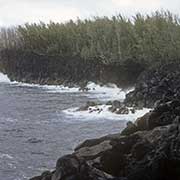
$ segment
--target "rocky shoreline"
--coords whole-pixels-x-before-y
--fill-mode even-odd
[[[153,110],[138,119],[134,122],[128,122],[126,128],[118,134],[109,135],[96,139],[87,140],[74,149],[73,153],[60,158],[57,162],[55,171],[51,172],[45,172],[40,176],[32,178],[31,180],[171,180],[169,179],[180,180],[180,108],[179,73],[180,71],[179,66],[171,64],[152,71],[147,72],[140,77],[141,81],[138,82],[134,91],[128,94],[123,106],[125,109],[126,106],[141,107],[141,106],[154,108]],[[116,107],[118,101],[111,108]]]
[[[171,101],[157,107],[152,111],[141,118],[137,119],[135,123],[128,123],[128,127],[121,132],[122,133],[110,135],[96,139],[87,140],[76,148],[72,154],[62,157],[57,161],[56,170],[52,172],[45,172],[40,176],[32,178],[31,180],[105,180],[115,179],[120,180],[148,180],[152,179],[154,180],[167,179],[171,178],[176,180],[180,178],[179,169],[180,159],[179,155],[180,151],[180,131],[179,127],[180,117],[180,111],[176,110],[180,107],[180,101]]]

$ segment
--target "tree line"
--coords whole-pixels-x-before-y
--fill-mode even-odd
[[[1,28],[0,35],[0,48],[1,52],[5,50],[21,50],[47,56],[56,56],[64,58],[68,57],[72,58],[77,57],[86,61],[90,61],[93,63],[98,61],[103,64],[107,65],[112,64],[117,64],[122,65],[133,62],[141,64],[145,68],[157,63],[165,63],[171,61],[176,61],[180,59],[180,20],[178,16],[173,14],[168,11],[157,11],[149,15],[144,15],[139,13],[134,16],[129,18],[125,17],[120,14],[112,17],[96,17],[89,19],[82,20],[78,19],[75,22],[71,20],[65,23],[58,23],[50,22],[47,24],[42,22],[38,23],[26,24],[11,28]]]

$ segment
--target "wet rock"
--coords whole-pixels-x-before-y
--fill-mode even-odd
[[[56,166],[56,170],[54,174],[52,176],[52,180],[60,180],[67,179],[71,180],[70,179],[74,180],[78,178],[78,175],[80,167],[80,161],[73,155],[67,155],[63,157],[58,160]]]
[[[116,101],[112,101],[112,104],[110,108],[109,106],[109,111],[114,112],[118,110],[120,107],[121,109],[122,103],[120,101],[114,100]]]
[[[80,87],[79,90],[80,91],[86,92],[90,90],[90,88],[86,87]]]
[[[108,101],[107,103],[106,101],[106,105],[111,105],[112,107],[112,101]]]
[[[100,113],[104,110],[102,108],[96,107],[91,108],[93,107],[89,107],[88,109],[89,113],[98,112],[96,113]]]
[[[84,91],[82,92],[86,91],[89,91],[91,89],[87,88],[87,81],[83,81],[79,83],[80,89],[79,87],[79,91]]]
[[[127,107],[123,106],[122,107],[117,109],[115,112],[117,114],[129,114],[129,109]]]
[[[88,159],[93,159],[93,158],[95,159],[98,155],[107,150],[112,148],[111,141],[109,140],[105,140],[103,141],[100,143],[99,143],[96,145],[91,146],[83,147],[77,150],[75,153],[77,157],[82,157]]]
[[[129,114],[129,110],[124,104],[119,101],[113,101],[111,107],[109,107],[109,111],[113,113],[120,114]]]
[[[51,180],[52,176],[52,173],[50,171],[46,171],[44,172],[43,172],[41,176],[42,176],[42,180]]]
[[[94,167],[93,167],[83,159],[79,159],[74,155],[68,155],[61,158],[57,161],[56,170],[52,176],[52,179],[50,180],[113,180],[113,176],[110,175]]]
[[[109,111],[113,113],[117,110],[115,107],[112,106],[108,108]]]
[[[112,102],[112,106],[115,108],[118,108],[122,106],[120,105],[122,105],[120,101],[115,100],[115,101]]]
[[[51,180],[52,176],[52,173],[50,171],[47,171],[43,172],[41,176],[38,176],[31,179],[29,180]]]
[[[77,111],[87,111],[90,107],[94,107],[98,105],[99,105],[101,104],[96,102],[90,101],[89,100],[86,104],[86,105],[80,107]]]
[[[133,123],[130,121],[127,123],[127,127],[121,132],[121,135],[129,135],[134,133],[138,131],[138,127]]]
[[[135,114],[136,111],[135,108],[131,108],[130,111],[132,114]]]
[[[28,180],[42,180],[42,176],[38,176],[34,177]]]
[[[164,126],[171,124],[172,124],[174,119],[180,116],[180,111],[179,113],[180,105],[180,101],[176,100],[172,101],[170,101],[163,104],[160,104],[153,110],[141,117],[136,119],[135,123],[129,122],[128,121],[127,126],[121,133],[121,135],[129,135],[135,132],[140,131],[148,131],[153,129],[157,127]]]
[[[81,106],[81,107],[76,110],[78,111],[87,111],[89,107],[85,105],[86,106]]]

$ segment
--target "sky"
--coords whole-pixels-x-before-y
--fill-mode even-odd
[[[0,26],[11,26],[15,25],[22,24],[29,22],[29,23],[42,21],[44,22],[48,22],[51,20],[57,22],[64,22],[70,20],[70,19],[75,20],[78,18],[84,19],[85,18],[89,18],[93,16],[104,16],[104,15],[108,16],[115,15],[119,13],[123,14],[125,16],[129,17],[133,15],[138,12],[145,13],[149,13],[156,10],[160,9],[169,10],[173,13],[180,14],[180,0],[0,0]]]

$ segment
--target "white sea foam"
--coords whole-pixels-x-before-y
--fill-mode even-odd
[[[43,86],[41,87],[49,92],[54,93],[64,93],[68,92],[73,93],[80,92],[79,87],[70,87],[72,88],[62,85],[41,85]]]
[[[110,84],[101,86],[101,85],[96,84],[92,82],[89,82],[87,86],[89,94],[88,93],[89,97],[90,98],[94,98],[106,100],[122,100],[122,101],[124,100],[127,93],[133,90],[133,88],[125,90],[123,90],[115,85],[116,84]]]
[[[87,121],[91,120],[91,121],[99,119],[99,120],[103,119],[114,120],[120,120],[133,121],[137,119],[137,118],[142,116],[148,112],[150,111],[150,109],[144,108],[142,110],[138,110],[133,114],[130,110],[130,113],[128,114],[123,114],[125,115],[120,114],[116,114],[109,111],[108,108],[111,106],[105,105],[101,105],[94,107],[90,107],[90,109],[86,111],[78,111],[79,108],[72,108],[62,111],[67,115],[65,116],[74,117],[76,118],[74,119],[78,119],[82,121]],[[98,107],[98,111],[97,109]],[[74,118],[70,118],[72,119]]]
[[[16,122],[19,120],[14,118],[9,117],[4,120],[11,123]]]
[[[102,86],[94,83],[93,82],[89,82],[87,85],[87,92],[82,92],[84,91],[80,90],[80,87],[69,87],[62,85],[46,85],[32,84],[17,82],[12,82],[15,86],[28,87],[33,87],[40,88],[50,93],[79,93],[79,95],[87,96],[89,98],[93,98],[103,100],[114,100],[116,99],[124,101],[126,95],[128,92],[133,90],[133,88],[124,91],[120,88],[118,88],[115,84],[111,84]]]
[[[14,81],[10,81],[10,80],[7,75],[0,72],[0,83],[6,83],[11,84],[15,86],[28,87],[32,87],[41,88],[50,92],[58,93],[59,92],[77,92],[79,91],[79,87],[75,87],[71,88],[61,85],[43,85],[31,83],[30,85],[30,83],[26,83]]]
[[[32,84],[19,82],[13,81],[12,83],[8,77],[8,76],[2,73],[0,73],[0,83],[9,83],[14,86],[27,87],[31,87],[40,88],[50,93],[79,93],[80,95],[83,94],[84,96],[88,96],[88,98],[93,98],[103,100],[116,100],[114,99],[122,100],[122,102],[125,98],[126,93],[130,91],[133,89],[130,89],[126,91],[124,91],[120,88],[119,88],[114,84],[103,85],[103,86],[90,82],[87,85],[87,92],[83,92],[79,87],[69,87],[62,85],[48,85]]]
[[[89,82],[86,87],[87,91],[84,91],[84,92],[78,87],[74,87],[72,88],[66,87],[62,85],[56,86],[48,85],[44,85],[41,87],[49,92],[54,93],[69,92],[74,93],[74,92],[78,93],[83,93],[83,95],[87,96],[90,98],[102,99],[107,100],[116,100],[114,99],[124,100],[125,98],[125,96],[128,92],[133,90],[133,88],[129,89],[125,91],[124,91],[120,88],[119,88],[114,84],[102,85],[102,86],[93,82]]]
[[[0,159],[6,158],[7,159],[13,159],[13,157],[12,156],[8,154],[0,153]]]
[[[115,84],[111,84],[105,85],[102,86],[93,82],[89,82],[86,87],[87,91],[88,92],[84,92],[78,87],[74,87],[72,88],[66,87],[62,85],[57,86],[49,85],[45,85],[39,86],[42,88],[47,91],[51,93],[62,93],[66,92],[75,93],[83,94],[84,96],[88,96],[88,98],[93,98],[103,100],[116,100],[114,99],[124,100],[127,93],[128,92],[134,89],[128,89],[127,91],[123,91],[122,89],[117,87]]]
[[[0,83],[10,83],[11,82],[7,75],[6,75],[2,73],[0,73]]]
[[[79,88],[77,87],[70,88],[66,86],[62,85],[45,85],[35,84],[31,83],[33,84],[18,82],[12,82],[12,84],[16,85],[14,86],[27,87],[31,87],[40,88],[48,92],[53,93],[62,93],[71,92],[71,93],[75,92],[79,92]]]

